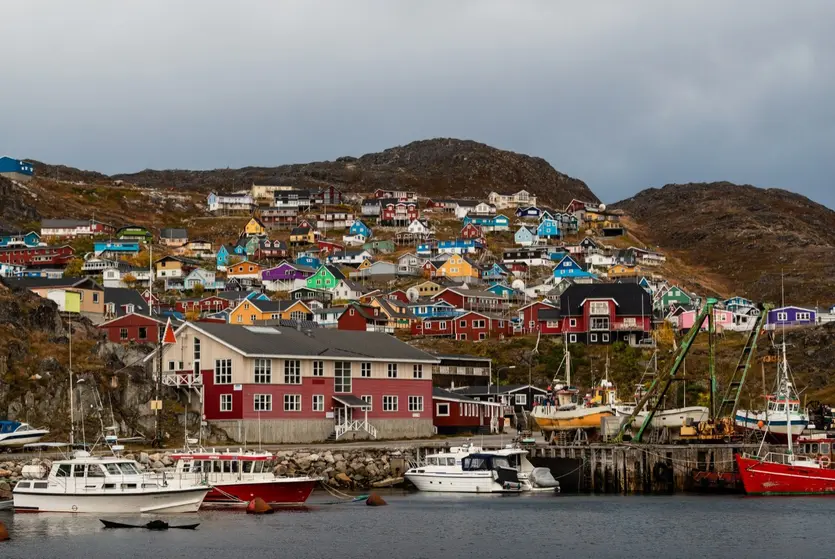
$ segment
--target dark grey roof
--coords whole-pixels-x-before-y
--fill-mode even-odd
[[[41,228],[60,228],[71,227],[86,226],[90,224],[92,220],[66,219],[43,219],[41,222]]]
[[[102,290],[102,287],[89,277],[83,277],[79,278],[2,278],[3,283],[11,288],[17,287],[27,289],[47,287],[77,287],[87,289]]]
[[[280,300],[276,301],[270,300],[261,300],[253,299],[248,302],[262,312],[280,312],[285,310],[298,301],[286,300]]]
[[[183,228],[163,228],[160,232],[160,237],[168,239],[183,239],[188,237],[187,229]]]
[[[517,392],[524,389],[526,390],[529,385],[525,384],[521,384],[503,385],[499,386],[495,385],[489,386],[477,386],[457,388],[453,391],[457,394],[462,394],[470,396],[482,396],[492,394],[505,394]],[[546,389],[530,386],[531,390],[540,392],[547,393]]]
[[[561,315],[560,309],[546,308],[540,308],[537,313],[538,320],[552,320],[559,319]]]
[[[324,267],[329,271],[330,271],[337,280],[342,280],[346,279],[346,277],[338,266],[328,264]]]
[[[432,397],[434,398],[450,400],[454,401],[467,402],[478,402],[472,398],[463,394],[454,392],[437,387],[433,387],[432,392]]]
[[[227,324],[197,323],[192,326],[248,355],[262,355],[277,356],[282,355],[315,356],[352,359],[382,359],[411,360],[438,363],[436,358],[401,341],[393,336],[382,333],[316,328],[307,332],[285,327],[252,327]]]
[[[138,314],[148,314],[148,305],[139,292],[125,288],[104,288],[104,304],[113,303],[116,316],[120,317],[127,314],[124,307],[127,305],[134,305],[134,312]]]
[[[245,298],[251,293],[251,291],[237,290],[229,290],[225,291],[221,291],[217,293],[217,297],[233,301],[243,300]]]
[[[295,227],[291,230],[290,234],[293,235],[302,235],[306,234],[310,231],[310,227]]]
[[[488,357],[484,357],[468,355],[460,354],[434,354],[439,358],[443,360],[453,360],[476,361],[485,361],[491,364],[492,359]]]
[[[262,326],[276,326],[305,330],[309,330],[313,328],[320,328],[319,324],[313,321],[306,320],[284,319],[255,321],[255,325]]]
[[[560,306],[563,316],[579,316],[584,313],[580,305],[587,299],[595,299],[604,298],[616,300],[617,305],[616,314],[622,316],[652,315],[652,304],[650,295],[645,289],[636,283],[599,283],[597,284],[575,284],[568,287],[560,296]]]

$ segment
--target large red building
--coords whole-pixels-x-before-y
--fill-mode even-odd
[[[556,305],[542,301],[535,301],[519,308],[517,312],[521,327],[521,332],[525,335],[539,331],[539,312],[543,309],[555,309]]]
[[[383,331],[388,323],[388,318],[382,313],[378,307],[352,302],[342,313],[337,320],[338,330],[371,331]]]
[[[381,200],[381,211],[379,221],[382,225],[406,226],[419,217],[419,209],[416,201],[399,201],[395,199]]]
[[[74,249],[67,245],[62,246],[45,246],[13,248],[6,248],[0,249],[0,263],[14,264],[26,266],[36,266],[40,267],[55,266],[61,267],[66,265],[72,258],[74,253]]]
[[[415,321],[410,328],[413,336],[448,337],[458,340],[479,341],[491,338],[504,338],[514,336],[513,322],[508,318],[481,312],[470,311],[453,318],[426,318],[421,321]]]

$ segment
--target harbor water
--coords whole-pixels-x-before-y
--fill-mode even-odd
[[[530,495],[469,495],[382,493],[389,506],[374,508],[360,503],[329,505],[330,497],[316,493],[305,508],[281,511],[269,516],[248,516],[241,512],[210,511],[164,518],[172,524],[201,522],[197,531],[177,530],[153,532],[142,529],[105,530],[95,515],[16,514],[0,511],[0,519],[9,527],[12,540],[0,544],[0,555],[3,559],[68,558],[132,558],[153,559],[209,557],[291,557],[295,559],[332,557],[349,558],[394,557],[398,559],[484,557],[494,559],[548,557],[592,558],[653,557],[677,558],[730,557],[736,559],[774,557],[823,557],[831,555],[831,520],[835,506],[835,498],[753,498],[741,496],[607,496],[534,494]],[[156,517],[108,518],[136,524]]]

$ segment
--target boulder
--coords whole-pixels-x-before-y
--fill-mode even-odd
[[[14,472],[12,470],[6,469],[0,469],[0,478],[8,478],[12,477]]]
[[[336,462],[335,466],[335,470],[339,472],[346,472],[347,470],[347,466],[346,462],[344,460]]]
[[[154,470],[163,470],[165,467],[161,461],[155,461],[151,464],[151,468]]]
[[[154,453],[149,456],[149,460],[152,462],[160,462],[162,459],[162,454],[160,453]]]
[[[337,462],[344,461],[345,459],[343,455],[339,453],[332,456],[335,462]]]
[[[174,462],[170,456],[166,454],[162,459],[161,462],[165,467],[173,466]]]
[[[333,464],[335,463],[335,459],[333,455],[330,451],[328,451],[324,454],[323,459],[324,461],[329,464]]]
[[[275,467],[273,471],[274,475],[279,476],[284,476],[286,475],[288,470],[286,466],[282,464],[280,464]]]
[[[371,493],[366,501],[366,506],[386,506],[387,502],[380,497],[377,493]]]
[[[4,523],[0,521],[0,542],[9,540],[10,539],[8,531]]]
[[[337,473],[334,477],[340,484],[348,486],[352,485],[353,483],[351,479],[348,475],[343,472],[339,472],[341,473]]]
[[[271,514],[275,512],[261,497],[256,497],[247,504],[246,511],[247,514]]]
[[[150,460],[150,459],[148,454],[144,452],[140,452],[139,459],[139,463],[142,464],[149,464]]]

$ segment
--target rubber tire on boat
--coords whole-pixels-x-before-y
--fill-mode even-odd
[[[653,477],[655,481],[668,481],[668,473],[669,469],[667,465],[663,462],[657,462],[653,467]]]

